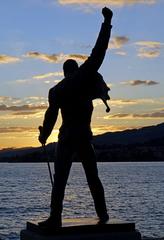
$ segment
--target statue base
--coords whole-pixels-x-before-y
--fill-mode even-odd
[[[54,230],[56,229],[49,231],[45,231],[39,227],[37,223],[33,222],[27,222],[27,224],[26,229],[21,231],[20,236],[20,240],[77,240],[114,240],[141,240],[141,234],[136,230],[135,229],[135,223],[123,222],[122,222],[118,220],[109,220],[108,223],[101,225],[97,225],[97,219],[91,218],[75,218],[71,219],[64,219],[63,221],[63,225],[61,228]]]

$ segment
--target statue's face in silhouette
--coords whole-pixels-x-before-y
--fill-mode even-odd
[[[63,65],[64,76],[66,77],[72,74],[76,71],[78,70],[78,65],[76,61],[72,59],[69,59],[65,61]]]

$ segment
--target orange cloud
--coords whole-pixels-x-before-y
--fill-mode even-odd
[[[59,59],[58,55],[54,54],[50,55],[51,54],[45,54],[37,52],[29,52],[24,56],[28,57],[40,59],[44,61],[52,63],[54,62],[58,62],[59,60]]]
[[[121,47],[129,42],[129,38],[125,36],[117,36],[115,37],[110,40],[109,47],[111,49],[120,49]]]
[[[25,57],[28,57],[40,59],[47,62],[52,63],[60,63],[64,61],[65,61],[70,58],[79,61],[77,62],[82,62],[87,59],[88,56],[87,55],[75,54],[67,54],[67,55],[62,53],[60,54],[45,54],[37,52],[29,52],[25,54]]]
[[[21,59],[17,57],[10,56],[6,55],[0,55],[0,64],[2,64],[15,63],[21,61]]]
[[[15,98],[8,96],[0,96],[0,104],[6,102],[11,102],[20,100],[20,98]]]
[[[89,57],[87,55],[75,54],[71,54],[67,56],[69,56],[69,58],[79,61],[84,61]]]
[[[149,50],[142,48],[141,48],[138,53],[137,55],[141,58],[155,58],[159,56],[160,55],[160,51],[156,50]]]
[[[36,114],[36,111],[22,111],[18,112],[14,112],[13,115],[19,116],[19,115],[23,116],[23,115],[27,116],[28,115],[32,115]]]
[[[155,58],[159,56],[160,56],[160,49],[163,45],[162,43],[155,41],[139,41],[134,44],[138,46],[139,46],[138,53],[137,55],[141,58]]]
[[[156,0],[100,0],[102,1],[98,0],[79,0],[81,1],[77,0],[58,0],[58,3],[62,5],[66,5],[75,4],[80,5],[84,4],[89,5],[93,5],[97,7],[108,6],[112,6],[121,7],[126,5],[141,4],[154,4],[158,1]]]
[[[149,48],[160,48],[162,44],[160,42],[156,41],[139,41],[135,43],[136,45]]]
[[[26,132],[36,132],[39,130],[37,128],[25,127],[1,127],[0,129],[0,133],[12,133],[19,132],[17,133]]]

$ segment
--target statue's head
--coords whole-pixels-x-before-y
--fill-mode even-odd
[[[64,76],[66,77],[72,74],[78,70],[78,64],[75,60],[71,59],[69,59],[65,61],[63,65]]]

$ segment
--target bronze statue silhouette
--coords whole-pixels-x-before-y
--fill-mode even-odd
[[[39,141],[44,145],[51,132],[57,119],[59,109],[61,110],[62,124],[59,131],[58,142],[56,151],[55,166],[54,182],[51,195],[51,209],[49,218],[45,221],[39,223],[39,226],[43,228],[59,228],[62,224],[62,213],[64,194],[67,181],[72,163],[72,157],[74,153],[76,153],[84,168],[87,180],[94,202],[96,212],[99,219],[97,223],[102,224],[107,222],[109,218],[107,211],[103,187],[98,175],[98,171],[94,149],[91,143],[92,133],[90,125],[93,108],[92,100],[96,98],[101,98],[107,106],[107,111],[110,111],[105,100],[109,99],[108,92],[109,89],[105,83],[102,76],[97,72],[103,61],[108,45],[112,28],[111,21],[113,14],[111,10],[105,7],[102,11],[104,18],[96,43],[88,59],[79,67],[76,61],[72,59],[68,59],[63,65],[63,69],[65,78],[55,86],[50,89],[48,98],[49,102],[49,106],[45,114],[43,125],[40,132]]]

